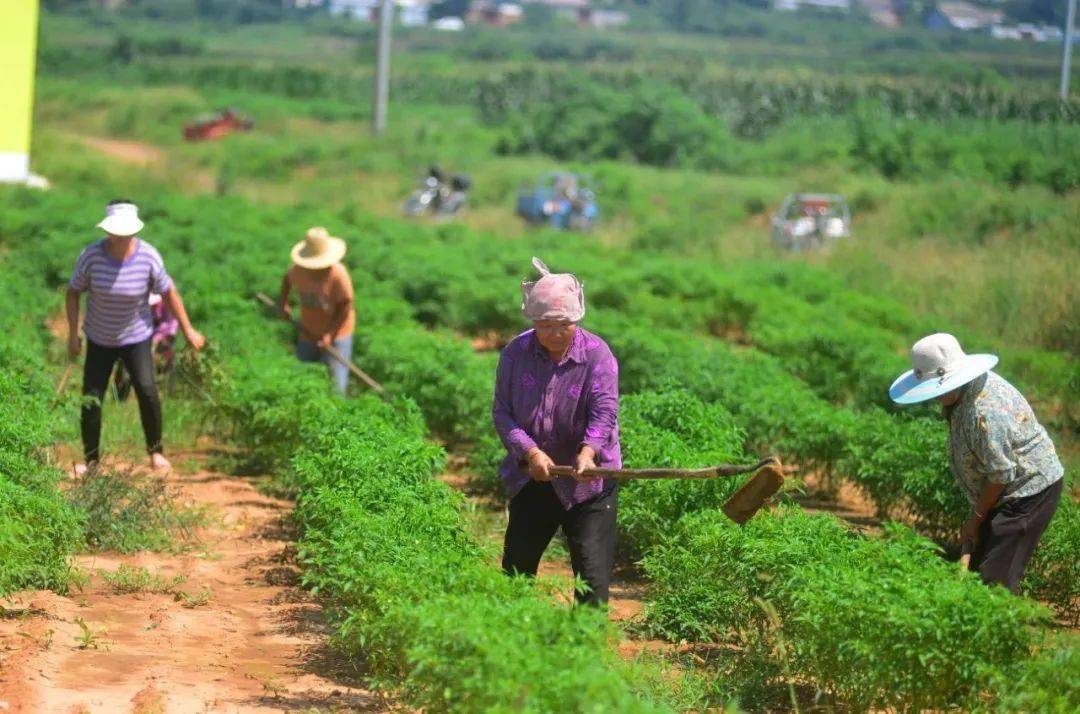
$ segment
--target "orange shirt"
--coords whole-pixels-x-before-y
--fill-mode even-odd
[[[299,295],[301,307],[300,323],[308,334],[303,336],[305,340],[313,341],[329,331],[336,306],[344,302],[348,302],[348,314],[333,338],[338,339],[352,335],[355,326],[354,293],[350,276],[345,266],[339,263],[324,270],[311,270],[292,265],[286,274],[291,286]]]

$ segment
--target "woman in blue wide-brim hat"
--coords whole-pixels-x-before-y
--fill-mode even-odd
[[[991,354],[965,354],[954,336],[939,332],[917,341],[910,352],[913,368],[896,379],[889,390],[890,398],[900,404],[912,404],[937,399],[942,405],[949,428],[948,450],[951,469],[973,510],[960,532],[961,542],[972,548],[969,569],[980,574],[986,584],[999,583],[1015,593],[1024,571],[1060,499],[1063,486],[1063,468],[1048,433],[1037,420],[1027,400],[1010,383],[991,370],[999,360]]]

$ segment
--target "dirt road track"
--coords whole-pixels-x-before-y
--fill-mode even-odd
[[[359,686],[352,663],[335,658],[326,645],[327,630],[320,605],[298,586],[299,575],[287,517],[292,504],[261,495],[249,481],[206,470],[169,476],[169,482],[187,502],[210,507],[209,525],[200,531],[198,548],[178,554],[90,555],[77,557],[78,566],[91,577],[87,586],[64,597],[48,592],[25,592],[0,603],[0,714],[79,713],[302,712],[388,711],[393,704]],[[194,604],[167,594],[115,594],[98,572],[115,570],[121,564],[144,568],[166,580],[182,574],[187,579],[176,588],[194,597]],[[94,635],[88,647],[80,648],[81,619]],[[199,595],[209,593],[206,603],[198,604]]]

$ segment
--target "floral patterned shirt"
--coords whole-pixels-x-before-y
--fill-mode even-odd
[[[1045,429],[1037,420],[1029,404],[1019,391],[1003,378],[991,371],[977,378],[967,385],[959,401],[949,415],[949,436],[948,449],[951,468],[958,483],[973,507],[978,503],[979,494],[988,481],[1006,485],[998,503],[1036,495],[1063,477],[1063,468],[1054,446]]]
[[[508,452],[500,470],[509,498],[513,498],[530,479],[524,455],[536,445],[558,465],[573,465],[582,445],[589,445],[595,450],[597,467],[621,469],[621,454],[617,416],[618,406],[618,364],[606,343],[594,334],[577,327],[571,346],[557,365],[541,346],[533,330],[522,333],[507,345],[500,354],[493,406],[493,424]],[[580,483],[569,477],[553,478],[554,490],[566,510],[611,488],[614,484],[600,480]]]

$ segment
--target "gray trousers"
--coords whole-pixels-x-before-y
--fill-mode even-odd
[[[1039,493],[1007,502],[991,510],[979,531],[978,542],[969,563],[969,570],[979,573],[985,584],[1001,584],[1015,594],[1018,590],[1019,583],[1039,541],[1060,502],[1064,479],[1060,479]]]

